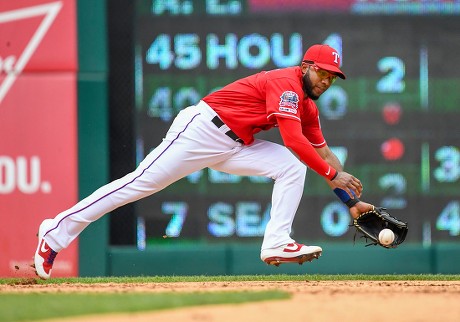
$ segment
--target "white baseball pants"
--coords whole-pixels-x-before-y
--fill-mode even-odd
[[[306,166],[295,157],[286,147],[269,141],[257,140],[251,145],[243,145],[233,140],[222,132],[226,126],[219,129],[211,120],[217,113],[202,101],[195,106],[191,106],[181,111],[175,119],[161,144],[149,153],[134,171],[121,178],[103,186],[69,209],[57,215],[44,238],[51,248],[57,252],[65,248],[90,224],[112,210],[155,193],[187,175],[207,167],[227,173],[245,176],[265,176],[274,180],[270,218],[265,231],[262,249],[272,248],[293,242],[290,236],[292,223],[302,196],[306,173]]]

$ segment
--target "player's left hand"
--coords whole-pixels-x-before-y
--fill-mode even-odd
[[[386,248],[395,248],[405,241],[408,230],[408,224],[389,214],[386,210],[386,208],[378,207],[372,207],[372,209],[361,214],[353,220],[353,225],[356,229],[356,233],[367,240],[372,241],[366,246],[373,245],[379,245]],[[384,229],[389,229],[394,235],[394,239],[389,243],[385,243],[380,240],[379,234]],[[366,205],[364,203],[357,208],[361,207],[363,210]],[[361,203],[359,201],[355,206]],[[351,207],[356,208],[358,207]]]
[[[349,209],[350,214],[354,219],[359,217],[361,214],[372,210],[374,207],[373,205],[362,201],[359,201],[359,202]]]

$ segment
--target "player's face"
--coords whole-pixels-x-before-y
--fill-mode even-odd
[[[306,68],[305,72],[303,76],[303,89],[305,94],[311,99],[316,100],[328,89],[335,80],[337,76],[333,75],[328,72],[324,70],[320,69],[314,65],[309,64]]]

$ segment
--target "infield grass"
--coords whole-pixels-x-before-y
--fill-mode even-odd
[[[68,317],[72,316],[127,312],[151,311],[181,307],[214,304],[232,304],[256,301],[276,300],[289,298],[291,294],[281,291],[276,291],[206,292],[205,288],[202,292],[181,293],[175,292],[153,293],[142,292],[104,293],[87,293],[83,292],[63,293],[47,293],[32,289],[31,293],[0,292],[0,321],[26,321]],[[197,282],[268,281],[334,281],[355,280],[378,281],[424,280],[441,281],[460,281],[460,275],[360,275],[262,275],[220,276],[167,276],[145,277],[109,277],[87,278],[57,278],[48,280],[11,278],[7,279],[0,279],[0,284],[17,285],[19,289],[23,284],[65,284],[74,283],[87,284],[110,283],[153,283]]]
[[[460,280],[460,275],[456,274],[403,274],[372,275],[360,274],[344,274],[328,275],[314,274],[298,275],[281,274],[277,275],[245,275],[223,276],[151,276],[129,277],[94,277],[58,278],[54,278],[47,280],[36,279],[37,284],[85,283],[83,284],[102,283],[164,283],[187,282],[208,282],[212,281],[217,282],[246,281],[338,281],[351,280],[384,281],[416,280],[451,281],[456,281]],[[0,284],[20,284],[23,279],[17,278],[12,278],[8,279],[0,279]]]
[[[73,316],[115,313],[127,313],[168,309],[190,306],[217,304],[229,304],[289,298],[290,294],[279,291],[264,291],[262,292],[233,292],[193,293],[175,293],[171,292],[159,293],[118,293],[114,294],[100,293],[34,293],[0,294],[0,321],[27,321],[45,319],[61,318]]]

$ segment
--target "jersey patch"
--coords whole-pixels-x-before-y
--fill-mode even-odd
[[[281,112],[286,112],[294,114],[298,114],[297,113],[299,98],[297,93],[292,91],[285,91],[285,93],[284,91],[280,97],[279,108],[280,113]]]

